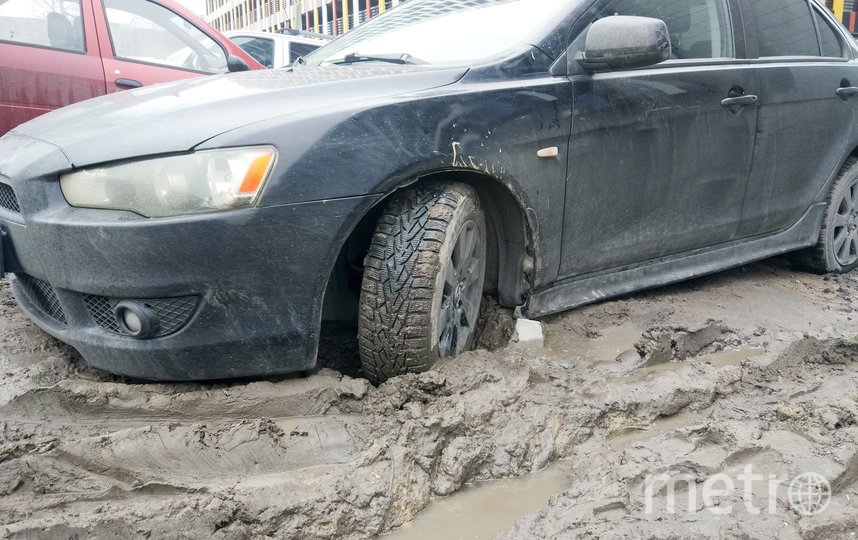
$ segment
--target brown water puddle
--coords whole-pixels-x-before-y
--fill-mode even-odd
[[[765,353],[764,349],[747,346],[737,349],[732,349],[724,350],[711,354],[688,359],[687,362],[694,363],[707,363],[719,369],[730,366],[739,365],[747,359],[754,358]],[[640,368],[628,375],[628,380],[649,380],[655,377],[670,373],[683,365],[683,362],[670,362]]]
[[[630,427],[628,432],[612,438],[609,442],[610,446],[616,450],[621,451],[631,447],[635,444],[640,442],[644,442],[661,435],[675,431],[688,426],[700,420],[700,416],[696,414],[683,414],[657,420],[650,425],[645,427],[639,428]]]
[[[541,471],[519,478],[488,482],[469,487],[453,495],[433,502],[412,521],[386,535],[378,537],[385,540],[489,539],[513,524],[518,519],[547,505],[550,498],[563,492],[571,485],[571,462],[558,462]]]
[[[749,346],[745,346],[738,349],[730,349],[721,351],[708,355],[701,356],[694,359],[695,362],[706,363],[710,364],[716,368],[720,368],[735,365],[739,365],[746,360],[760,356],[765,353],[765,349]]]
[[[584,365],[591,365],[604,362],[612,362],[622,353],[634,348],[635,344],[641,340],[643,329],[631,323],[600,329],[600,337],[592,338],[574,334],[554,335],[547,344],[549,348],[559,354],[580,356]]]

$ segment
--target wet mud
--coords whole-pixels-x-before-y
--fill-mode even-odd
[[[847,538],[858,526],[858,328],[855,309],[858,276],[820,277],[797,272],[778,259],[717,275],[545,318],[545,347],[528,351],[505,347],[514,322],[508,312],[490,304],[484,311],[480,350],[441,363],[429,373],[400,377],[375,388],[362,378],[346,328],[323,344],[323,366],[314,373],[284,379],[205,384],[142,384],[92,370],[73,351],[38,330],[17,309],[4,282],[0,287],[0,536],[27,538],[111,537],[314,538],[367,538],[392,532],[391,538],[432,537],[433,527],[444,523],[448,537],[703,538]],[[821,474],[833,487],[827,511],[805,516],[791,504],[788,480],[806,471]],[[718,476],[736,479],[736,490],[703,500],[703,485]],[[768,481],[756,481],[746,493],[738,477],[750,466],[755,473],[781,479],[773,491]],[[681,477],[677,494],[648,480]],[[504,520],[488,511],[503,508]]]

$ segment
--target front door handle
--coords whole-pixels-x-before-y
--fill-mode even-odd
[[[144,85],[138,81],[131,79],[124,78],[120,78],[115,80],[115,84],[120,87],[132,89],[130,88],[139,88]]]
[[[858,94],[858,87],[846,86],[848,87],[841,87],[836,90],[836,94],[841,97],[845,102],[851,97]]]
[[[755,105],[758,101],[758,96],[754,95],[740,95],[742,96],[730,97],[726,98],[721,101],[721,105],[725,107],[739,107]]]

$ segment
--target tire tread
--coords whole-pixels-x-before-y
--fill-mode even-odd
[[[390,201],[380,217],[366,258],[358,321],[358,338],[361,360],[365,376],[376,384],[396,375],[427,370],[437,357],[437,350],[433,350],[430,332],[431,313],[435,291],[435,279],[441,267],[440,254],[446,240],[449,225],[464,201],[469,198],[478,206],[477,192],[465,184],[449,183],[429,183],[409,189],[397,195]]]

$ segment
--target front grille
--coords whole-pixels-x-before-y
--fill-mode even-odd
[[[20,213],[20,207],[16,196],[11,186],[4,183],[0,183],[0,207],[4,208],[13,212]]]
[[[157,314],[159,318],[159,331],[155,337],[161,337],[174,333],[182,328],[189,320],[196,308],[198,302],[197,297],[186,297],[158,299],[132,300],[143,304]],[[94,295],[83,295],[84,302],[91,316],[97,325],[103,329],[112,333],[123,334],[115,318],[114,310],[117,304],[123,300]]]
[[[67,323],[64,313],[53,288],[50,284],[44,281],[25,274],[15,274],[16,278],[20,283],[21,289],[31,304],[46,316],[59,323],[65,326]]]

